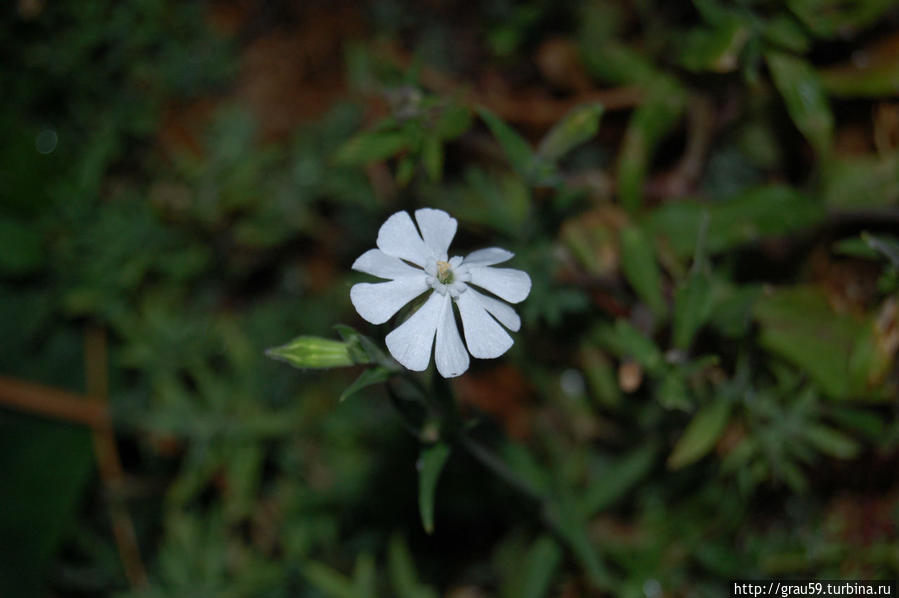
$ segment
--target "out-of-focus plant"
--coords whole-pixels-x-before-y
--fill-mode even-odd
[[[259,112],[232,97],[203,112],[185,145],[168,148],[160,131],[190,101],[230,93],[249,62],[234,59],[259,36],[285,42],[282,2],[246,15],[246,30],[231,38],[209,31],[217,5],[143,0],[79,5],[20,2],[1,17],[5,100],[0,110],[6,141],[0,151],[0,292],[1,374],[83,391],[83,328],[102,329],[109,341],[109,400],[127,473],[118,497],[129,504],[150,580],[127,595],[374,597],[613,595],[720,595],[728,579],[749,577],[896,578],[897,349],[898,345],[897,181],[895,4],[884,0],[756,2],[489,2],[451,17],[437,6],[378,1],[362,11],[373,37],[345,42],[346,82],[331,105],[278,139],[266,138]],[[403,370],[382,347],[390,324],[375,328],[356,318],[349,289],[364,279],[349,270],[389,213],[425,206],[446,210],[460,221],[459,251],[494,245],[508,248],[533,282],[515,344],[499,361],[477,362],[455,380]],[[0,595],[97,595],[125,589],[123,568],[91,469],[92,447],[85,430],[4,410],[0,415],[0,544],[18,548],[0,559]],[[315,65],[324,53],[303,46],[298,62]]]

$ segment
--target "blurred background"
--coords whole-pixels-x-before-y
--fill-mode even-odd
[[[449,598],[722,596],[731,578],[899,578],[899,428],[895,355],[899,341],[899,9],[893,0],[645,0],[329,1],[9,0],[0,11],[0,340],[0,596]],[[390,328],[362,322],[349,303],[349,286],[366,278],[349,270],[390,213],[426,206],[444,208],[461,222],[454,249],[506,246],[535,282],[513,350],[498,360],[480,361],[446,387],[476,436],[533,497],[454,446],[436,487],[433,534],[424,533],[419,513],[419,431],[409,431],[379,384],[338,400],[363,367],[301,371],[266,358],[263,351],[303,334],[338,339],[334,324],[349,324],[379,343]]]

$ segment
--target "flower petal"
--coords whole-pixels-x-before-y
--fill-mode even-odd
[[[360,256],[352,265],[352,269],[375,276],[386,279],[394,279],[406,276],[415,276],[424,274],[422,270],[415,268],[398,258],[389,255],[378,249],[371,249]]]
[[[391,256],[404,259],[423,267],[432,253],[420,236],[411,218],[407,212],[401,211],[390,216],[384,223],[379,230],[376,246],[385,253]]]
[[[469,282],[490,292],[511,303],[519,303],[527,297],[531,288],[531,279],[526,272],[516,269],[473,266],[468,269],[471,277]]]
[[[423,208],[415,211],[415,218],[425,243],[433,253],[435,259],[446,261],[448,257],[448,249],[457,229],[458,222],[444,211],[430,208]]]
[[[444,296],[435,291],[422,306],[400,326],[387,335],[385,341],[388,349],[393,357],[400,363],[407,368],[414,371],[424,371],[430,362],[431,349],[440,319]]]
[[[512,252],[498,247],[492,247],[475,251],[466,256],[463,263],[480,266],[488,266],[507,261],[515,256]]]
[[[487,311],[492,315],[504,326],[508,329],[514,331],[519,331],[521,324],[521,319],[512,307],[506,303],[485,295],[478,293],[473,288],[469,287],[465,293],[475,293],[478,299]]]
[[[401,308],[429,288],[426,275],[422,273],[418,276],[407,276],[383,283],[358,283],[351,288],[350,293],[352,303],[362,318],[371,323],[378,324],[386,322]]]
[[[436,333],[435,352],[435,361],[438,372],[445,378],[459,376],[467,370],[470,362],[468,353],[459,333],[453,312],[451,296],[448,292],[445,296],[441,307],[440,320]]]
[[[457,301],[463,325],[466,343],[472,356],[479,358],[493,358],[498,357],[507,351],[513,344],[513,340],[497,321],[491,317],[479,299],[479,294],[466,291],[460,294]]]

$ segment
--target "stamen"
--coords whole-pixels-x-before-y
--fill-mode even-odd
[[[453,283],[454,279],[453,271],[449,263],[445,261],[437,261],[436,265],[437,267],[437,280],[443,284],[448,285]]]

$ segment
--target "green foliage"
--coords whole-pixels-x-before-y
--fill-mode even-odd
[[[730,412],[730,404],[723,400],[717,400],[696,413],[675,446],[673,451],[668,459],[668,466],[673,469],[678,469],[695,462],[711,450],[726,426]]]
[[[802,132],[821,157],[825,159],[830,155],[834,125],[834,119],[827,101],[826,94],[815,72],[810,65],[801,59],[778,52],[769,52],[766,57],[774,82],[784,99],[788,111],[798,129]]]
[[[645,301],[657,316],[662,317],[667,313],[667,306],[663,295],[660,272],[656,261],[654,249],[651,241],[639,228],[629,227],[621,232],[621,266],[622,272],[641,299]]]
[[[423,449],[418,463],[419,475],[419,483],[418,500],[420,513],[423,526],[427,533],[434,533],[434,508],[436,488],[440,473],[450,455],[450,447],[445,444],[439,443]]]
[[[748,577],[895,578],[897,415],[897,337],[899,157],[896,133],[896,6],[888,0],[748,2],[494,2],[464,7],[392,0],[342,8],[334,17],[310,3],[103,2],[17,2],[0,17],[4,91],[0,156],[0,455],[0,545],[16,547],[0,560],[0,595],[422,598],[463,594],[508,598],[583,594],[709,596],[727,594],[727,580]],[[507,247],[533,281],[512,350],[498,360],[473,360],[470,372],[452,381],[404,370],[383,346],[394,323],[369,327],[349,304],[353,259],[369,248],[389,213],[427,206],[445,209],[460,221],[454,251]],[[84,393],[104,369],[124,478],[104,484],[108,455],[96,455],[83,425],[39,413],[54,401],[10,399],[8,377]],[[149,583],[131,588],[110,516],[123,502],[134,525]],[[100,330],[108,351],[104,359],[85,349]]]

